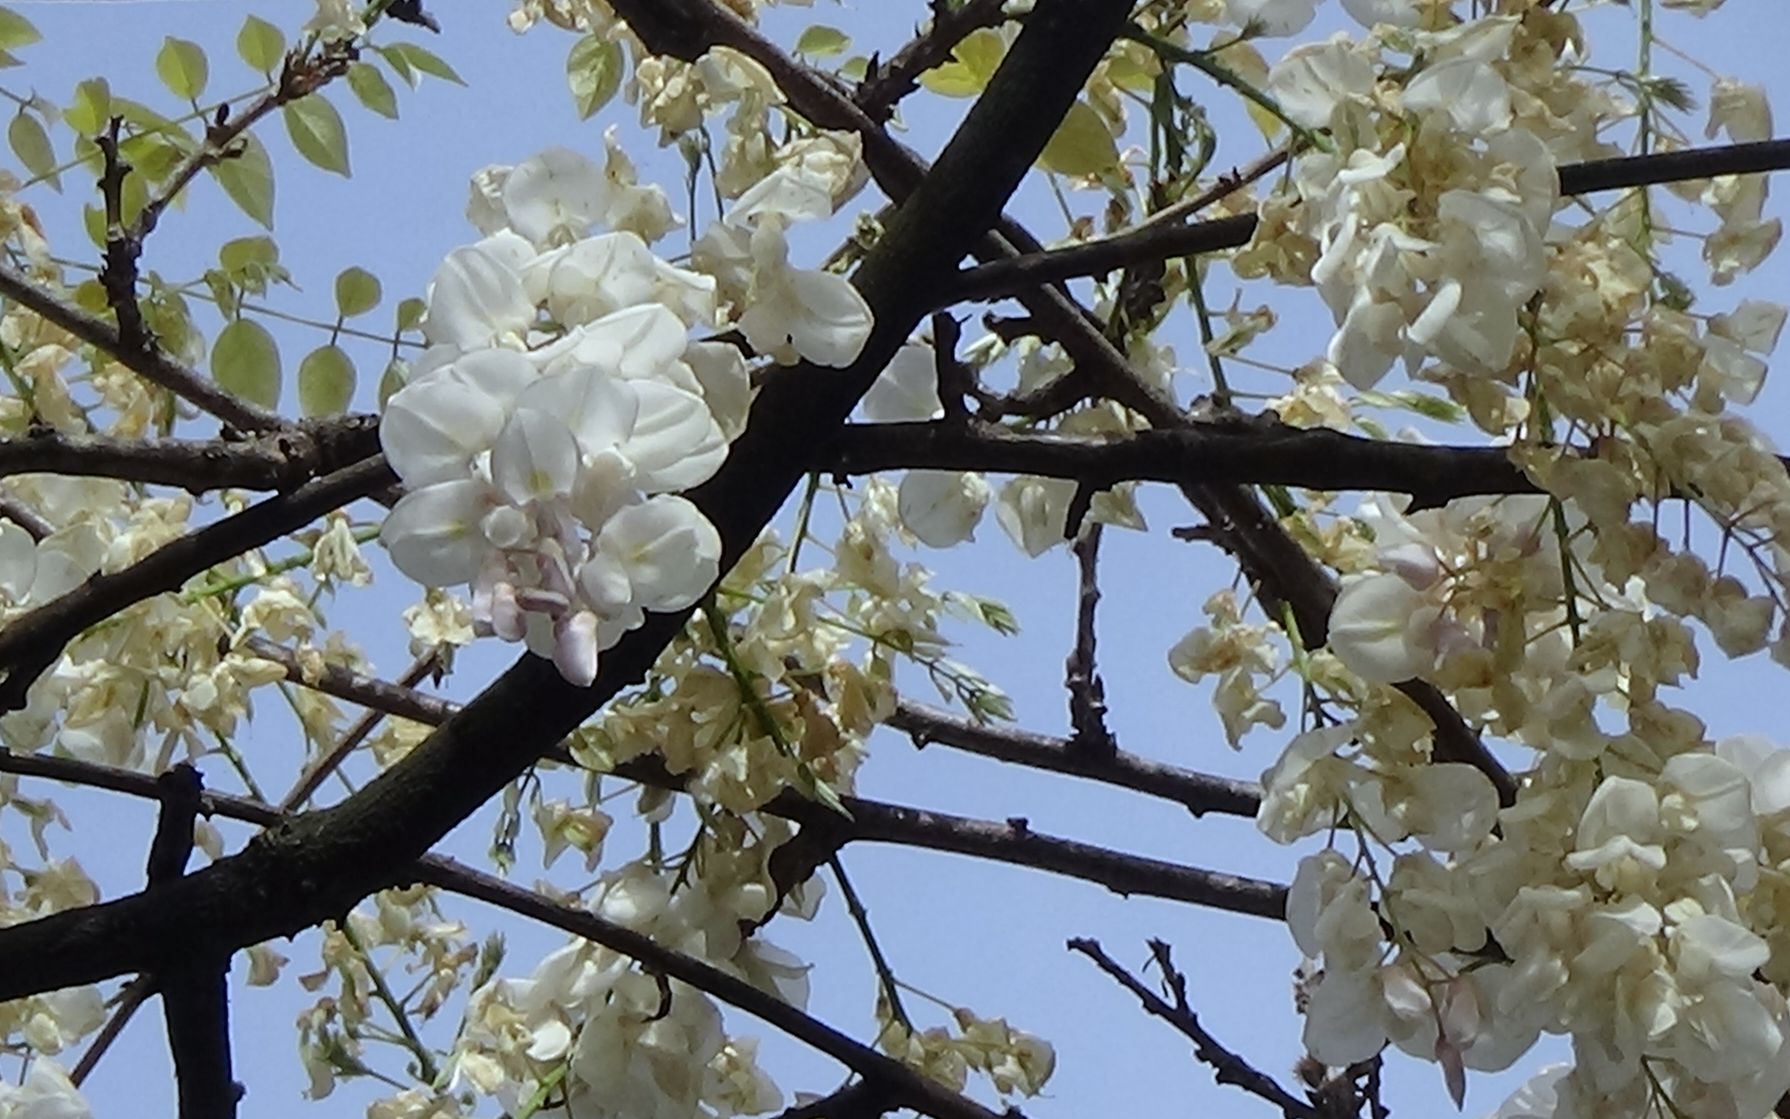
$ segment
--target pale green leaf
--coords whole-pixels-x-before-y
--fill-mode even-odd
[[[270,282],[290,282],[290,274],[279,262],[279,251],[276,241],[262,234],[230,240],[221,247],[219,253],[219,266],[231,283],[251,293],[263,294]]]
[[[851,81],[861,82],[868,76],[869,60],[866,56],[855,55],[841,63],[838,69],[839,76]]]
[[[269,331],[258,323],[245,319],[237,319],[225,326],[219,333],[212,347],[211,368],[213,378],[220,387],[264,408],[272,409],[277,406],[281,389],[281,369],[277,344]]]
[[[42,35],[29,20],[8,8],[0,7],[0,51],[10,51],[39,42]]]
[[[348,177],[350,170],[346,129],[338,112],[320,93],[313,93],[283,107],[282,114],[290,139],[298,153],[318,167]]]
[[[382,374],[377,390],[378,407],[383,410],[390,397],[405,386],[408,367],[403,360],[395,358],[388,362]]]
[[[111,115],[111,99],[109,85],[105,78],[92,78],[79,83],[76,88],[74,100],[64,113],[64,119],[77,134],[90,137],[100,134],[105,130]]]
[[[375,50],[387,63],[406,85],[414,89],[417,85],[416,71],[404,55],[388,47],[381,47],[375,46]]]
[[[357,62],[350,66],[346,76],[349,88],[366,108],[390,119],[395,119],[399,116],[395,92],[379,70],[369,63]]]
[[[421,322],[427,306],[423,299],[412,297],[403,300],[397,308],[396,319],[397,328],[400,333],[414,328]]]
[[[257,16],[249,15],[245,20],[236,40],[238,54],[248,66],[265,74],[270,74],[282,65],[286,47],[284,33],[275,25]]]
[[[953,97],[977,96],[984,89],[1006,52],[1006,43],[999,33],[991,28],[982,28],[969,34],[952,49],[952,59],[922,74],[919,83],[931,92]]]
[[[358,267],[350,267],[337,274],[334,287],[336,302],[339,314],[344,318],[352,317],[369,311],[376,307],[382,298],[382,288],[379,279],[373,273]]]
[[[850,36],[837,28],[817,24],[806,28],[797,39],[795,46],[796,53],[812,58],[829,57],[843,53],[850,45]]]
[[[603,107],[619,90],[624,74],[624,58],[620,44],[594,35],[587,35],[574,44],[568,57],[566,68],[568,84],[580,119],[587,119]]]
[[[353,399],[357,377],[352,358],[337,345],[325,345],[314,350],[301,361],[297,375],[297,387],[301,412],[306,418],[340,414],[346,411]]]
[[[381,49],[388,59],[395,55],[399,56],[415,71],[465,86],[464,81],[448,63],[437,55],[416,43],[396,42]]]
[[[1118,161],[1116,144],[1106,123],[1094,109],[1085,102],[1078,100],[1073,104],[1039,157],[1039,164],[1049,170],[1065,175],[1078,176],[1099,174],[1116,166]]]
[[[158,76],[175,96],[188,101],[195,101],[202,96],[208,80],[208,63],[205,51],[196,43],[170,36],[165,39],[155,59],[155,68]]]
[[[238,154],[225,159],[209,170],[225,192],[247,215],[269,230],[273,227],[274,199],[274,183],[272,165],[265,149],[254,136],[245,134],[237,143]]]
[[[12,120],[8,129],[8,139],[11,149],[33,178],[45,180],[53,188],[60,192],[61,187],[54,150],[47,131],[36,116],[21,110]]]

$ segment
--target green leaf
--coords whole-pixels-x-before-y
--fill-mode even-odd
[[[621,44],[593,35],[587,35],[573,45],[566,64],[567,79],[580,120],[587,119],[603,107],[619,91],[625,68]]]
[[[228,196],[249,216],[265,228],[273,229],[274,185],[272,165],[265,149],[252,134],[244,134],[238,142],[240,154],[225,159],[209,170]]]
[[[277,344],[269,331],[258,323],[245,319],[236,319],[222,329],[214,342],[211,358],[212,377],[219,386],[249,401],[270,409],[277,407],[281,389],[281,370]]]
[[[357,377],[352,358],[337,345],[325,345],[314,350],[301,361],[297,375],[298,397],[302,414],[308,418],[339,414],[346,411],[353,398]]]
[[[375,46],[375,51],[380,55],[407,86],[414,89],[417,85],[417,78],[415,70],[407,59],[400,53],[395,52],[392,48]]]
[[[347,135],[341,117],[328,100],[319,93],[313,93],[283,107],[282,113],[290,139],[298,153],[319,168],[348,177],[350,173]]]
[[[120,151],[134,170],[151,181],[161,181],[185,158],[186,150],[162,135],[155,133],[141,133],[120,142]]]
[[[276,25],[251,14],[245,20],[236,40],[238,54],[248,66],[265,74],[270,74],[282,64],[286,48],[285,35]]]
[[[409,366],[401,359],[393,358],[388,363],[383,372],[377,390],[378,406],[382,411],[390,397],[405,386]]]
[[[96,279],[88,279],[77,285],[72,294],[75,305],[92,314],[103,313],[108,307],[108,297],[103,284]]]
[[[400,333],[414,328],[421,322],[427,306],[426,302],[421,298],[411,297],[403,300],[397,308],[396,319],[397,328]]]
[[[395,92],[379,70],[368,63],[356,62],[350,66],[346,76],[348,86],[360,102],[368,109],[390,119],[397,119],[399,114]]]
[[[14,153],[33,178],[42,179],[59,192],[61,187],[54,150],[46,129],[36,116],[21,110],[13,119],[8,128],[8,142]]]
[[[208,78],[208,63],[205,52],[197,43],[169,36],[156,56],[155,65],[157,75],[176,97],[195,102],[203,94]]]
[[[100,134],[106,129],[111,115],[111,101],[109,83],[102,77],[81,81],[76,88],[74,100],[64,114],[64,119],[77,134],[90,137]]]
[[[0,7],[0,51],[10,52],[15,49],[33,44],[41,40],[41,34],[29,20],[8,8]]]
[[[407,42],[395,42],[381,50],[389,59],[394,55],[401,57],[408,66],[421,73],[426,74],[461,85],[467,84],[448,63],[437,55],[418,44]]]
[[[83,228],[93,243],[103,249],[106,244],[107,223],[104,211],[100,206],[93,204],[84,204],[82,214]]]
[[[861,83],[868,75],[869,59],[862,55],[855,55],[843,61],[838,68],[839,76],[848,80]]]
[[[350,267],[337,274],[334,287],[336,303],[339,313],[344,319],[368,312],[377,306],[382,297],[382,286],[376,275],[360,267]]]
[[[1116,166],[1119,160],[1115,142],[1105,122],[1095,110],[1084,101],[1076,100],[1043,150],[1038,161],[1041,166],[1060,174],[1078,176],[1099,174]]]
[[[983,91],[1006,52],[1006,44],[999,32],[991,28],[981,28],[965,37],[952,49],[952,59],[922,74],[919,83],[931,92],[953,97],[974,96]]]
[[[235,239],[225,243],[219,250],[219,262],[221,268],[231,283],[253,294],[263,294],[270,282],[290,282],[290,274],[279,262],[279,248],[273,238],[263,235]]]
[[[797,39],[794,49],[796,53],[812,58],[819,58],[842,54],[849,46],[851,41],[850,36],[836,28],[818,24],[806,28]]]

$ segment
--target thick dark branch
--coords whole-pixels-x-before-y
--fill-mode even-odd
[[[1318,1111],[1309,1103],[1291,1095],[1272,1078],[1254,1067],[1242,1056],[1222,1045],[1203,1027],[1186,999],[1185,978],[1173,965],[1167,944],[1157,940],[1150,941],[1154,961],[1163,974],[1163,982],[1176,1001],[1171,1005],[1110,958],[1096,940],[1075,937],[1066,943],[1069,950],[1088,956],[1106,974],[1135,995],[1148,1013],[1169,1023],[1193,1042],[1197,1059],[1211,1066],[1217,1083],[1235,1085],[1277,1107],[1286,1119],[1318,1119]]]
[[[32,433],[0,441],[0,477],[38,471],[72,476],[105,477],[146,484],[174,486],[195,494],[221,489],[286,490],[379,453],[378,418],[372,415],[357,415],[326,421],[311,421],[243,439],[192,440],[170,439],[123,440],[100,435],[67,435],[54,432]]]
[[[932,2],[933,19],[928,29],[903,46],[886,63],[874,60],[854,96],[856,103],[872,121],[881,124],[890,121],[897,103],[918,89],[918,80],[921,74],[947,61],[956,45],[972,32],[981,28],[999,26],[1007,17],[1002,13],[1006,0],[969,0],[954,9],[940,0]]]
[[[597,681],[589,688],[572,687],[545,660],[526,655],[425,742],[342,804],[293,818],[255,838],[245,850],[157,891],[0,929],[0,1000],[154,967],[159,960],[197,948],[227,951],[309,927],[400,878],[408,865],[624,686],[641,679],[689,614],[655,614],[605,655]],[[829,437],[918,322],[928,290],[941,282],[997,218],[1128,15],[1129,0],[1040,4],[938,162],[898,210],[854,277],[877,323],[859,358],[847,370],[798,366],[761,390],[749,424],[720,473],[690,496],[721,532],[724,568],[744,553],[808,469],[806,447]],[[656,27],[677,38],[708,26],[751,32],[725,8],[702,0],[617,1],[615,8],[645,40]]]
[[[935,708],[902,699],[885,724],[910,736],[919,748],[934,743],[1014,764],[1102,782],[1181,804],[1197,817],[1208,812],[1253,818],[1259,809],[1261,792],[1257,784],[1218,777],[1162,763],[1121,751],[1106,757],[1093,757],[1074,749],[1067,740],[1010,728],[980,724]]]
[[[1227,250],[1248,244],[1258,221],[1252,213],[1191,224],[1165,224],[1153,222],[1088,243],[993,261],[962,271],[942,289],[935,301],[939,308],[963,301],[999,299],[1042,284],[1104,274],[1128,265]],[[1774,140],[1607,159],[1563,166],[1558,171],[1562,194],[1575,195],[1724,175],[1766,172],[1790,168],[1790,140]]]
[[[178,1079],[180,1119],[232,1119],[241,1091],[233,1076],[228,1026],[228,957],[195,956],[169,965],[155,976],[162,996],[170,1049]],[[194,844],[194,825],[203,803],[203,785],[198,771],[184,762],[154,777],[161,808],[146,870],[150,889],[181,878]],[[120,1019],[127,1018],[134,1005],[128,1003],[117,1012]]]
[[[187,580],[213,566],[294,531],[333,510],[394,482],[394,477],[381,455],[317,480],[287,494],[268,499],[163,546],[140,561],[114,573],[95,576],[68,593],[17,618],[0,633],[0,664],[7,673],[0,685],[0,711],[23,708],[30,684],[60,656],[64,647],[80,633],[139,601],[181,587]]]
[[[1508,448],[1426,445],[1371,439],[1322,428],[1300,429],[1266,420],[1230,422],[1188,422],[1187,426],[1106,438],[1025,432],[978,421],[848,425],[835,441],[816,450],[815,469],[854,476],[894,469],[967,470],[1068,479],[1099,490],[1123,481],[1151,481],[1181,484],[1277,484],[1321,491],[1368,491],[1411,494],[1418,508],[1439,505],[1459,496],[1542,492],[1509,459]]]
[[[241,399],[157,349],[144,350],[126,346],[114,326],[49,293],[16,268],[0,262],[0,295],[11,299],[84,342],[109,355],[150,382],[167,389],[242,431],[267,431],[284,427],[286,422],[281,416]]]

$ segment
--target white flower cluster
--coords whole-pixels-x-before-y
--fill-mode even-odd
[[[781,1092],[756,1063],[756,1041],[726,1035],[720,1010],[706,994],[681,982],[654,977],[625,955],[578,938],[544,958],[528,979],[499,979],[473,993],[454,1058],[450,1093],[466,1087],[494,1097],[512,1114],[552,1068],[563,1067],[567,1112],[599,1119],[613,1117],[759,1114],[781,1106]],[[775,901],[764,884],[743,881],[719,891],[702,878],[673,890],[674,875],[636,863],[606,875],[593,909],[601,917],[650,936],[661,946],[693,955],[745,979],[800,1009],[808,999],[807,967],[785,951],[741,933],[742,923],[762,920]],[[811,908],[792,915],[811,917]]]
[[[1500,70],[1516,31],[1516,19],[1483,19],[1440,32],[1401,31],[1400,48],[1423,58],[1423,67],[1404,88],[1399,108],[1410,120],[1409,139],[1380,148],[1377,47],[1341,36],[1294,50],[1272,68],[1267,86],[1293,121],[1336,137],[1336,151],[1311,153],[1298,160],[1293,178],[1299,199],[1292,222],[1320,248],[1309,275],[1339,324],[1327,350],[1330,360],[1356,388],[1371,388],[1401,356],[1413,369],[1429,355],[1465,372],[1501,375],[1513,357],[1518,334],[1517,311],[1539,286],[1545,269],[1543,239],[1558,193],[1549,145],[1514,114],[1511,88]]]
[[[595,678],[598,655],[653,612],[692,605],[715,581],[722,546],[716,530],[693,504],[677,494],[711,478],[746,421],[751,386],[743,358],[733,346],[690,339],[689,329],[721,322],[719,295],[740,308],[736,324],[756,348],[781,360],[843,365],[854,359],[869,334],[869,308],[842,276],[790,268],[784,232],[790,222],[832,213],[825,179],[788,166],[767,178],[702,238],[712,275],[677,268],[654,256],[645,241],[670,227],[669,210],[658,191],[633,185],[631,168],[612,142],[607,170],[563,148],[549,150],[513,168],[487,168],[475,177],[469,214],[486,238],[450,253],[431,283],[423,332],[431,345],[405,386],[390,398],[381,425],[382,446],[408,492],[385,523],[381,536],[399,570],[429,587],[472,584],[475,627],[546,655],[575,684]]]

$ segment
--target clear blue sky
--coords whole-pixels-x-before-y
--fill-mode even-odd
[[[893,848],[850,848],[846,858],[896,970],[907,982],[1054,1040],[1061,1060],[1047,1098],[1023,1105],[1030,1116],[1269,1114],[1264,1104],[1215,1085],[1176,1034],[1142,1016],[1131,999],[1062,947],[1067,936],[1097,936],[1120,961],[1141,966],[1147,936],[1173,941],[1207,1026],[1266,1071],[1283,1076],[1300,1051],[1289,980],[1298,955],[1282,927],[1135,898],[1010,867]],[[465,89],[433,81],[400,93],[401,121],[388,122],[333,94],[349,123],[355,178],[344,182],[300,164],[275,125],[264,131],[279,170],[278,241],[301,290],[278,295],[282,310],[326,317],[334,273],[356,263],[380,274],[391,303],[418,292],[446,250],[475,236],[461,217],[468,173],[486,163],[512,163],[554,143],[600,154],[602,128],[622,123],[644,172],[678,197],[681,167],[632,133],[633,111],[618,101],[590,122],[577,122],[560,74],[570,37],[547,26],[519,39],[502,27],[506,3],[436,0],[446,35],[400,30],[441,52],[469,81]],[[1201,620],[1199,605],[1233,573],[1212,551],[1168,540],[1165,528],[1198,520],[1171,492],[1145,497],[1154,534],[1107,533],[1102,663],[1115,730],[1125,748],[1184,765],[1254,779],[1275,757],[1284,736],[1260,731],[1236,754],[1225,746],[1206,694],[1167,672],[1165,650]],[[1246,820],[1205,819],[1097,786],[1018,770],[936,748],[918,754],[898,734],[880,733],[861,783],[864,795],[994,819],[1027,816],[1035,829],[1198,865],[1288,880],[1297,854],[1269,846]],[[252,10],[292,32],[311,13],[311,0],[82,2],[19,4],[47,36],[1,84],[67,104],[75,80],[104,73],[116,92],[168,107],[151,65],[163,34],[202,42],[213,56],[212,96],[250,88],[231,45],[243,14]],[[925,556],[944,586],[995,595],[1014,607],[1025,629],[1013,640],[965,631],[963,655],[1011,692],[1024,727],[1060,733],[1067,724],[1060,678],[1072,623],[1073,566],[1063,550],[1027,562],[988,520],[976,548]],[[305,1104],[291,1020],[306,1000],[290,978],[315,967],[313,940],[299,941],[286,982],[273,992],[237,989],[233,1027],[249,1115],[338,1114],[368,1093],[347,1085],[326,1105]],[[1780,64],[1790,13],[1780,0],[1733,0],[1709,22],[1663,13],[1662,34],[1726,73],[1768,83],[1782,115],[1790,112],[1790,82]],[[769,936],[815,962],[811,1011],[861,1035],[869,1024],[874,980],[836,898],[814,926],[778,920]],[[158,1012],[145,1011],[88,1085],[98,1115],[172,1113],[173,1098]],[[69,796],[81,837],[64,842],[112,893],[136,888],[152,822],[144,808]],[[207,185],[153,237],[145,264],[173,277],[190,278],[212,260],[218,243],[256,229]],[[1711,664],[1691,700],[1717,733],[1778,732],[1778,713],[1756,702],[1783,684],[1778,671],[1758,657],[1736,666]],[[778,13],[770,23],[784,43],[808,20],[837,24],[886,56],[903,40],[922,9],[918,0],[861,0]],[[353,608],[373,621],[352,628],[391,674],[405,661],[397,610],[413,596],[383,567],[381,584]],[[1436,1114],[1448,1107],[1436,1068],[1395,1055],[1388,1060],[1388,1099],[1399,1114]],[[840,1079],[832,1063],[766,1037],[765,1060],[785,1090],[829,1090]],[[1268,355],[1298,363],[1329,322],[1309,293],[1276,301],[1286,323]],[[71,175],[65,196],[35,195],[60,253],[92,257],[77,224],[81,184]],[[1223,94],[1210,92],[1224,163],[1247,161],[1261,143]],[[1592,22],[1602,64],[1621,67],[1633,58],[1630,16],[1613,9]],[[1713,310],[1749,293],[1790,298],[1783,260],[1708,299]],[[912,114],[910,143],[935,152],[960,103]],[[1049,195],[1032,188],[1013,209],[1047,240],[1062,230]],[[560,939],[496,921],[512,933],[512,975]],[[294,751],[289,723],[271,717],[246,748],[270,759]],[[473,689],[508,657],[497,647],[466,657],[455,690]],[[1508,1080],[1473,1079],[1466,1111],[1481,1114],[1501,1100]],[[456,832],[450,846],[471,857],[485,849],[489,821],[482,818]],[[279,328],[291,360],[321,339],[313,332]],[[635,855],[634,836],[620,827],[609,842],[610,865]],[[1778,415],[1790,389],[1769,380],[1758,415]],[[453,910],[482,930],[496,922],[490,911],[463,905]],[[357,352],[368,391],[380,356],[372,346]],[[1301,40],[1342,23],[1329,9]],[[1191,335],[1175,339],[1185,364],[1198,355]],[[516,877],[528,882],[537,864],[525,858]],[[937,700],[914,680],[916,698]],[[735,1029],[760,1032],[737,1015]]]

